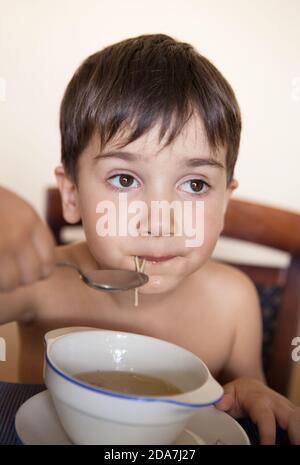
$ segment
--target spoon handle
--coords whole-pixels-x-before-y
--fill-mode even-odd
[[[61,261],[56,263],[56,266],[61,267],[69,267],[74,269],[81,275],[79,276],[83,276],[83,273],[82,272],[75,264],[67,262]]]

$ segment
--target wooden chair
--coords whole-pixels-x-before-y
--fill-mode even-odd
[[[292,339],[297,335],[300,319],[300,214],[271,207],[238,200],[231,200],[227,210],[223,235],[229,237],[271,247],[289,253],[291,258],[289,266],[285,269],[268,267],[237,265],[240,269],[250,276],[258,288],[272,287],[281,291],[281,298],[277,310],[276,324],[273,337],[269,364],[266,375],[269,386],[281,393],[287,395],[293,364],[291,356],[292,348]]]
[[[274,289],[279,291],[281,299],[278,306],[271,315],[274,326],[274,331],[269,349],[269,358],[266,370],[266,375],[269,386],[287,396],[293,363],[291,356],[292,347],[291,343],[299,327],[300,317],[300,214],[253,203],[232,199],[229,204],[226,216],[224,230],[222,235],[228,237],[275,248],[289,253],[291,257],[289,267],[282,269],[280,268],[233,264],[246,273],[254,282],[258,289],[262,305],[264,289]],[[55,188],[48,188],[46,195],[46,220],[55,237],[58,244],[62,244],[61,232],[62,228],[68,225],[63,218],[59,191]],[[268,322],[264,322],[264,334],[267,330]]]

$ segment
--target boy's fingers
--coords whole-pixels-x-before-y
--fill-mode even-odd
[[[289,420],[291,416],[291,415],[295,410],[295,406],[291,405],[293,404],[288,404],[288,403],[287,399],[284,399],[284,401],[277,402],[276,405],[276,419],[278,423],[278,425],[284,430],[288,430]]]
[[[300,407],[296,407],[292,413],[291,414],[289,419],[288,430],[289,437],[291,444],[296,445],[300,445]]]
[[[257,403],[249,412],[251,419],[257,426],[259,433],[260,440],[260,444],[266,445],[270,445],[275,444],[276,438],[276,420],[272,410],[268,407],[260,405],[262,403]]]
[[[230,394],[224,394],[223,398],[218,402],[215,405],[216,408],[223,411],[228,411],[232,409],[234,403],[234,399],[232,395]]]
[[[214,405],[220,410],[225,411],[229,414],[235,418],[239,418],[243,416],[244,414],[242,407],[239,402],[238,399],[236,391],[236,387],[234,383],[230,382],[223,386],[224,390],[224,395],[222,399],[216,404]]]

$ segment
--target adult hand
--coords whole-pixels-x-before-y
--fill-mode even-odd
[[[42,221],[31,205],[17,195],[10,191],[0,187],[0,291],[10,291],[21,285],[26,285],[49,276],[54,268],[55,260],[55,242],[48,228]]]

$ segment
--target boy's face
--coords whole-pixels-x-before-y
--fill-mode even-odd
[[[230,185],[226,186],[226,172],[225,149],[221,149],[217,154],[213,154],[210,148],[200,119],[194,116],[188,122],[179,136],[168,146],[162,149],[165,139],[159,144],[158,139],[159,125],[145,135],[119,150],[117,140],[108,144],[100,155],[99,139],[96,133],[80,157],[78,164],[78,186],[65,176],[62,168],[57,168],[56,172],[63,199],[63,207],[65,219],[72,223],[82,219],[89,249],[100,268],[135,269],[134,256],[145,257],[175,257],[168,260],[154,263],[146,261],[144,271],[149,275],[149,282],[140,288],[140,294],[151,294],[171,291],[186,277],[201,267],[210,257],[223,227],[223,220],[230,194],[237,185],[236,181],[232,181]],[[178,236],[174,235],[174,214],[170,226],[170,235],[166,236],[162,235],[161,223],[151,223],[151,201],[179,201],[183,211],[187,200],[192,207],[192,224],[194,228],[200,221],[196,217],[196,200],[204,201],[204,218],[204,240],[202,246],[186,247],[186,240],[192,237],[184,235]],[[95,209],[102,200],[111,201],[116,210],[117,226],[119,215],[119,193],[126,193],[128,206],[132,201],[141,200],[149,210],[141,218],[139,225],[144,233],[148,232],[147,236],[141,234],[137,237],[112,235],[101,237],[97,234],[96,226],[100,216]],[[153,227],[159,228],[159,235],[154,235]],[[110,153],[117,151],[123,153],[118,156]],[[135,215],[128,214],[129,219]]]

